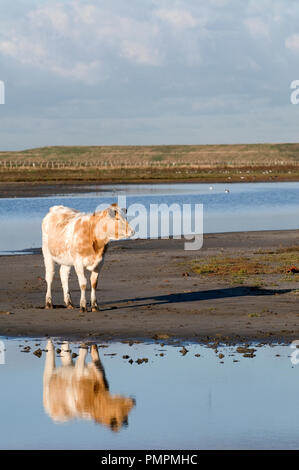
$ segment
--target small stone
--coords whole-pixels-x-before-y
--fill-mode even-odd
[[[153,337],[153,339],[160,340],[162,340],[169,339],[169,335],[165,334],[155,334]]]
[[[183,356],[187,354],[188,352],[188,350],[183,346],[181,350],[180,351],[180,352]]]
[[[42,351],[40,348],[36,350],[33,352],[34,355],[40,358],[42,355]]]
[[[146,364],[148,362],[148,358],[140,358],[136,360],[137,365],[138,364],[141,364],[145,362]]]
[[[245,347],[241,347],[241,346],[236,349],[236,353],[237,352],[241,354],[252,354],[257,350],[253,348],[250,348],[246,345]]]

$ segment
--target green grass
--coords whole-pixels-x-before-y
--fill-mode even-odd
[[[29,149],[22,151],[0,152],[0,181],[120,181],[178,181],[182,180],[208,182],[294,181],[299,180],[299,144],[282,144],[217,145],[179,145],[145,146],[57,146]],[[40,165],[56,161],[71,167],[65,168],[41,168]],[[22,164],[25,160],[28,164],[23,168],[2,168],[1,163],[10,162]],[[28,167],[30,162],[35,162],[36,168]],[[84,168],[77,168],[79,163]],[[92,165],[85,168],[85,164]]]
[[[227,279],[232,284],[242,284],[249,282],[251,286],[258,287],[263,287],[265,282],[262,276],[269,275],[275,275],[280,277],[281,281],[290,282],[299,282],[299,274],[293,274],[287,272],[290,267],[294,265],[299,267],[299,245],[292,245],[294,246],[278,249],[273,251],[267,250],[260,250],[247,256],[239,255],[233,256],[219,255],[200,258],[191,262],[191,268],[193,272],[204,277],[218,277],[222,279]]]

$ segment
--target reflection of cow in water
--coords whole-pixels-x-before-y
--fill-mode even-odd
[[[56,368],[55,364],[55,350],[52,341],[48,341],[44,374],[43,399],[45,409],[52,419],[59,421],[66,421],[75,418],[93,419],[95,422],[103,424],[109,427],[114,431],[119,430],[127,421],[128,414],[136,402],[131,398],[126,398],[119,395],[110,395],[109,388],[99,356],[96,344],[91,346],[92,363],[84,364],[88,351],[87,347],[81,347],[76,363],[74,365],[68,343],[64,343],[61,349],[61,355],[62,367]]]

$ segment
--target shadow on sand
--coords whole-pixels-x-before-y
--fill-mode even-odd
[[[263,289],[251,286],[237,286],[237,287],[217,289],[213,289],[204,291],[189,292],[177,293],[147,297],[138,297],[129,299],[125,299],[114,302],[109,302],[102,304],[101,311],[110,310],[120,308],[128,308],[133,307],[135,303],[137,307],[164,304],[169,304],[190,302],[206,300],[214,300],[224,298],[230,298],[246,296],[282,295],[293,291],[293,289]],[[129,305],[122,305],[125,303],[129,303]],[[123,304],[118,307],[117,304]],[[112,307],[108,306],[112,304]]]

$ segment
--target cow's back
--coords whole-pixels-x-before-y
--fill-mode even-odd
[[[43,220],[42,225],[43,246],[47,249],[54,258],[57,258],[66,254],[70,245],[74,228],[74,224],[80,213],[72,209],[62,206],[52,206]]]

